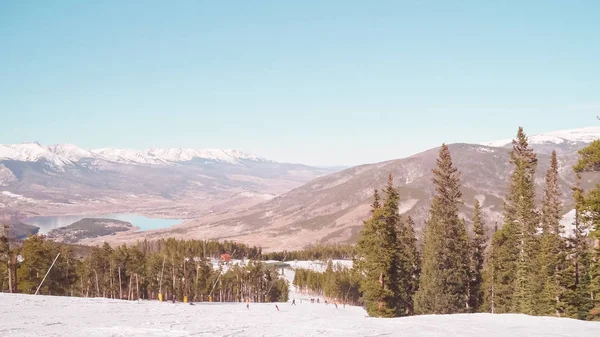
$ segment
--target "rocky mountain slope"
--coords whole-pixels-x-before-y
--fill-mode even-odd
[[[224,215],[212,216],[190,221],[170,229],[144,233],[148,237],[171,236],[225,238],[238,240],[263,246],[267,249],[290,249],[318,243],[354,242],[365,218],[368,214],[374,187],[382,188],[385,184],[388,174],[392,173],[401,192],[400,208],[405,217],[409,214],[416,220],[418,235],[424,223],[432,194],[432,172],[439,149],[434,148],[407,158],[354,167],[316,179],[306,184],[249,209]],[[512,169],[509,160],[510,145],[504,141],[491,143],[500,147],[469,144],[451,144],[450,149],[454,163],[460,170],[464,204],[461,210],[463,217],[470,219],[475,198],[479,200],[483,207],[488,228],[492,228],[496,221],[501,226],[503,198],[507,191],[508,182]],[[577,129],[530,137],[532,146],[536,149],[539,161],[536,180],[539,200],[542,192],[545,172],[548,168],[551,150],[559,152],[560,174],[560,187],[565,201],[564,210],[566,214],[572,207],[571,190],[575,178],[571,168],[577,159],[576,151],[594,139],[600,138],[600,128]],[[584,188],[600,181],[598,175],[589,174],[584,177]],[[111,240],[132,240],[131,236],[117,236]]]
[[[304,165],[280,163],[233,150],[161,149],[141,151],[117,149],[86,150],[70,144],[44,146],[38,143],[24,143],[25,144],[0,145],[0,208],[12,215],[17,212],[23,217],[36,214],[87,214],[107,212],[134,212],[165,217],[191,218],[208,214],[249,207],[299,186],[315,178],[335,171],[335,169],[309,167]]]

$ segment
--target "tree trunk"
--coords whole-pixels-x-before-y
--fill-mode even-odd
[[[128,300],[131,300],[132,298],[132,283],[133,273],[130,273],[129,283],[128,292]]]
[[[8,255],[8,259],[7,263],[8,273],[9,293],[13,293],[12,273],[11,259],[11,255],[9,251]]]
[[[99,285],[97,272],[94,268],[96,283],[96,292],[97,290],[96,296],[100,296]]]
[[[120,265],[118,269],[119,277],[119,299],[123,299],[122,289],[122,285],[121,270]]]

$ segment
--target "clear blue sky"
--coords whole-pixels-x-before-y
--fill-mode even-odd
[[[512,137],[520,124],[529,134],[598,124],[595,116],[600,114],[600,1],[347,1],[42,1],[9,0],[0,2],[0,143],[35,141],[47,144],[73,143],[85,148],[116,147],[139,149],[159,147],[235,148],[280,161],[325,165],[350,165],[402,157],[448,142],[478,142]]]

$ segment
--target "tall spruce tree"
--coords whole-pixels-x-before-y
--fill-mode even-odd
[[[579,174],[577,176],[577,185],[573,189],[573,195],[575,202],[575,216],[573,232],[569,239],[569,262],[567,272],[571,275],[566,283],[567,287],[566,294],[565,316],[580,319],[587,319],[589,312],[593,307],[593,301],[590,295],[590,286],[591,282],[590,273],[590,268],[592,260],[588,236],[589,228],[588,219],[584,215],[586,211],[584,193],[580,185],[581,178]]]
[[[590,277],[589,291],[591,300],[592,309],[589,311],[588,318],[595,320],[600,320],[600,183],[588,192],[585,198],[581,197],[580,202],[583,206],[581,207],[583,212],[585,221],[590,223],[590,230],[589,235],[591,243],[590,246],[592,250],[590,259],[591,265],[589,269]],[[580,159],[574,167],[575,172],[579,174],[583,172],[596,172],[600,171],[600,140],[596,140],[583,149],[579,151]]]
[[[473,239],[471,240],[470,281],[470,304],[471,310],[475,312],[479,311],[483,303],[483,298],[484,294],[483,287],[483,272],[486,246],[485,227],[482,217],[481,208],[479,201],[475,199],[473,220]]]
[[[535,192],[534,177],[537,164],[537,159],[535,154],[529,146],[527,137],[521,126],[519,128],[516,139],[513,140],[513,148],[510,154],[510,162],[515,167],[511,176],[509,190],[504,207],[504,226],[494,234],[493,242],[497,269],[496,296],[496,306],[497,312],[516,312],[530,314],[534,312],[537,286],[536,280],[537,260],[536,256],[539,248],[539,241],[536,234],[538,227],[538,215],[535,208]]]
[[[368,314],[375,317],[393,317],[398,315],[399,310],[398,306],[397,257],[396,247],[397,243],[396,225],[389,219],[396,216],[389,208],[381,207],[377,208],[373,207],[371,218],[365,221],[358,240],[356,249],[357,253],[355,267],[364,277],[361,279],[360,289],[363,295],[362,299]],[[376,193],[375,198],[379,198]]]
[[[419,271],[420,264],[418,251],[416,245],[416,239],[414,231],[414,221],[409,217],[407,222],[399,221],[397,225],[397,244],[398,266],[397,270],[398,274],[399,305],[400,315],[409,315],[414,313],[414,295],[418,287]]]
[[[381,234],[384,239],[380,243],[384,249],[381,256],[385,261],[386,265],[385,280],[387,280],[386,288],[390,290],[390,295],[386,299],[389,308],[394,308],[393,316],[397,316],[407,311],[406,300],[408,296],[403,287],[405,283],[404,278],[406,278],[408,270],[405,265],[405,258],[402,253],[402,247],[398,246],[398,230],[404,226],[399,211],[399,191],[393,186],[393,174],[389,173],[385,191],[385,200],[382,207],[385,225]]]
[[[459,207],[462,203],[458,170],[454,167],[448,147],[444,143],[440,150],[435,169],[433,171],[436,192],[433,198],[428,219],[426,223],[422,256],[422,267],[419,288],[415,296],[415,312],[423,314],[445,314],[463,312],[467,311],[468,304],[469,262],[469,252],[467,232],[463,221],[458,216]]]
[[[412,217],[408,216],[406,224],[399,232],[399,241],[403,248],[403,254],[406,258],[408,271],[407,272],[408,278],[406,284],[406,293],[410,296],[408,296],[406,305],[408,309],[407,314],[414,314],[414,295],[418,289],[421,270],[421,259],[417,244],[417,240],[415,232],[415,224]]]
[[[539,264],[540,270],[538,279],[539,285],[538,300],[538,304],[535,310],[537,314],[546,315],[555,315],[560,317],[564,309],[564,290],[562,282],[566,268],[566,263],[567,249],[565,240],[563,239],[564,229],[560,222],[561,218],[562,205],[561,196],[558,183],[558,163],[556,152],[553,150],[550,166],[546,174],[541,217],[542,231]]]
[[[483,277],[483,288],[484,296],[482,305],[478,311],[496,313],[497,297],[497,288],[498,276],[502,271],[502,267],[495,262],[498,260],[497,255],[498,250],[497,247],[499,246],[498,242],[499,238],[497,234],[498,232],[498,228],[497,223],[495,223],[490,246],[484,266]]]

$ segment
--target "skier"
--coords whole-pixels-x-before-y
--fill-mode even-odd
[[[278,305],[275,305],[275,306],[278,312],[279,310],[280,312]]]
[[[247,310],[249,310],[249,303],[247,303],[246,306]]]
[[[295,300],[294,298],[291,305],[296,305]]]

